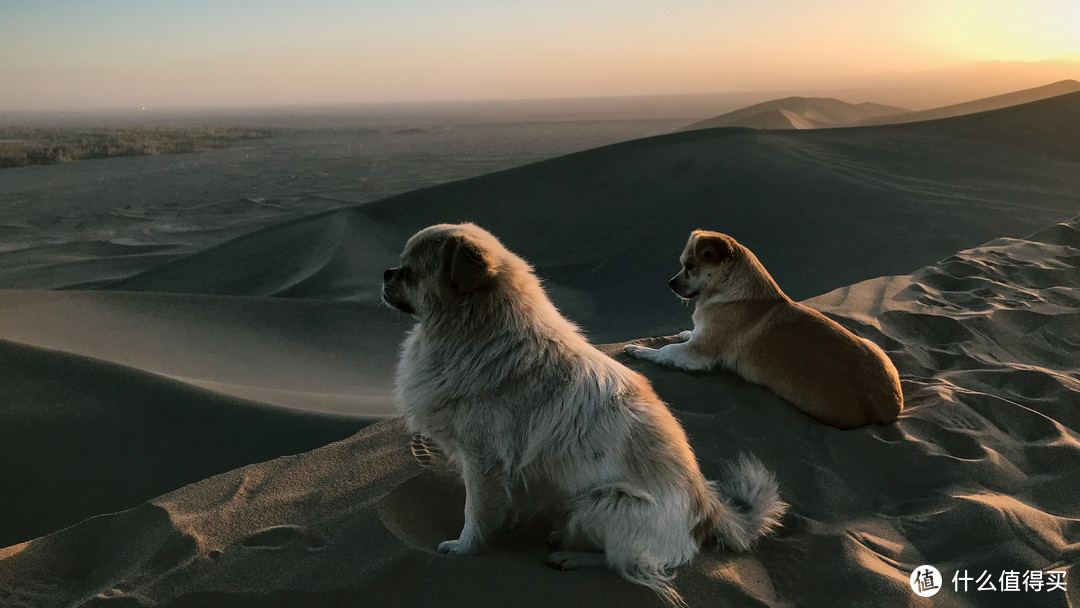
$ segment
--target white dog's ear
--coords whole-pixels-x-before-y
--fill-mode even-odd
[[[694,255],[699,259],[715,262],[722,260],[729,257],[735,253],[735,246],[734,239],[726,235],[715,233],[701,235],[697,237],[694,244]]]
[[[467,236],[461,235],[451,240],[449,246],[451,250],[449,254],[449,280],[460,292],[469,292],[482,288],[492,281],[497,274],[497,270],[489,253]]]

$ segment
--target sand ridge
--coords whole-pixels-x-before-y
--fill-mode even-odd
[[[691,124],[679,131],[726,127],[744,127],[760,129],[808,129],[845,126],[863,121],[877,118],[888,123],[890,117],[910,112],[902,108],[865,102],[854,104],[831,98],[788,97],[754,105]]]
[[[343,302],[333,303],[289,299],[243,298],[197,295],[109,292],[0,291],[0,339],[61,351],[142,370],[227,395],[298,410],[372,418],[394,413],[390,382],[398,345],[409,323],[381,306]]]
[[[328,415],[276,407],[212,392],[138,369],[60,351],[0,340],[0,367],[4,377],[6,397],[0,408],[0,461],[8,463],[0,474],[0,544],[8,545],[64,528],[96,515],[129,508],[159,494],[239,466],[313,448],[344,437],[370,423],[370,418]]]
[[[1075,80],[1064,80],[1046,85],[962,103],[919,111],[886,116],[868,117],[851,123],[856,126],[906,123],[940,119],[995,110],[1080,91],[1080,83]]]

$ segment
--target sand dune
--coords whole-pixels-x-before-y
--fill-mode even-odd
[[[745,127],[759,129],[806,129],[845,126],[865,120],[907,113],[907,109],[871,103],[853,104],[831,98],[788,97],[754,105],[691,124],[678,130],[683,131],[724,127]]]
[[[358,207],[342,209],[269,228],[159,266],[108,286],[116,290],[347,299],[375,304],[383,269],[395,265],[402,243],[420,227],[444,221],[478,221],[532,262],[546,279],[555,301],[598,341],[612,341],[635,335],[672,333],[682,328],[664,311],[669,299],[665,286],[690,229],[712,228],[734,234],[759,256],[789,294],[800,299],[875,276],[903,273],[998,236],[1021,236],[1080,210],[1080,158],[1074,134],[1080,131],[1080,93],[1011,108],[936,122],[859,129],[777,132],[738,130],[695,131],[629,142],[410,193]],[[627,310],[627,300],[641,304],[637,310]]]
[[[1032,62],[1016,61],[986,61],[915,72],[893,72],[861,77],[821,78],[819,74],[808,75],[804,81],[786,79],[784,86],[800,86],[822,90],[847,90],[845,98],[865,99],[922,110],[1011,92],[1069,79],[1080,80],[1080,59],[1074,54],[1052,59]]]
[[[0,375],[4,380],[4,398],[0,408],[0,462],[5,463],[0,479],[0,546],[45,534],[99,514],[129,508],[158,494],[239,466],[313,448],[344,437],[367,424],[370,419],[318,414],[265,406],[203,390],[138,369],[73,354],[0,340]],[[2,596],[8,581],[0,581],[0,605],[13,605]]]
[[[0,495],[21,497],[0,505],[0,545],[24,540],[101,513],[126,508],[158,494],[238,466],[313,448],[344,436],[394,411],[391,393],[393,366],[405,323],[386,310],[356,304],[108,292],[0,291],[0,377],[5,378],[5,401],[0,408],[0,461],[34,464],[7,468],[0,476]],[[59,445],[72,451],[57,453]]]
[[[875,279],[827,293],[806,302],[882,345],[900,369],[908,406],[898,423],[843,432],[814,422],[763,389],[723,373],[690,376],[631,360],[627,363],[648,375],[688,429],[707,476],[716,477],[724,461],[742,449],[752,451],[777,472],[785,499],[793,505],[781,532],[745,556],[709,550],[680,572],[675,582],[691,605],[916,605],[907,580],[915,566],[934,563],[948,584],[932,603],[945,606],[1069,605],[1077,600],[1075,589],[1024,593],[952,592],[950,580],[955,571],[1065,570],[1071,578],[1080,559],[1080,505],[1075,498],[1080,477],[1080,222],[1080,217],[1025,239],[1001,238],[911,274]],[[438,556],[434,544],[457,533],[463,495],[442,463],[412,445],[399,420],[378,422],[351,438],[302,454],[247,466],[187,486],[124,512],[92,519],[58,533],[0,550],[0,601],[6,606],[271,606],[504,605],[510,597],[515,605],[659,605],[657,598],[605,571],[557,572],[544,567],[543,525],[534,523],[496,541],[492,552],[476,559]],[[4,362],[24,352],[36,370],[47,355],[25,347],[8,347]],[[687,316],[672,300],[665,313]],[[40,389],[42,380],[22,381]]]
[[[517,104],[424,104],[379,108],[256,109],[166,113],[106,114],[94,116],[30,115],[26,119],[64,129],[94,124],[117,124],[140,128],[168,125],[240,127],[277,131],[277,136],[201,154],[96,159],[43,167],[12,168],[0,171],[0,289],[92,288],[261,228],[343,206],[362,204],[413,189],[486,173],[610,143],[668,132],[690,119],[645,120],[636,110],[628,110],[627,120],[603,118],[596,101],[586,117],[561,104],[534,112]]]
[[[850,123],[858,126],[906,123],[941,119],[1005,108],[1080,91],[1080,83],[1075,80],[1064,80],[1047,85],[1015,92],[927,110],[884,116],[867,117]]]
[[[1001,109],[1068,94],[1080,92],[1080,83],[1075,80],[1064,80],[1047,85],[941,107],[918,111],[910,111],[902,108],[865,102],[853,104],[830,98],[791,97],[760,103],[683,127],[680,131],[727,127],[743,127],[757,129],[806,129],[910,123],[954,117]]]

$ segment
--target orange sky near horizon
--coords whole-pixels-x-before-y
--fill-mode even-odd
[[[568,0],[523,4],[487,0],[370,2],[333,0],[216,2],[193,0],[186,3],[120,0],[0,3],[0,110],[160,106],[221,106],[642,95],[783,89],[786,81],[929,69],[984,60],[1035,61],[1080,53],[1080,2],[1063,0],[995,1],[954,0],[877,3],[777,0],[755,2]]]

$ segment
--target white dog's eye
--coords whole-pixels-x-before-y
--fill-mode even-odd
[[[685,263],[684,266],[686,271],[689,272],[693,270],[695,266],[693,263]]]

